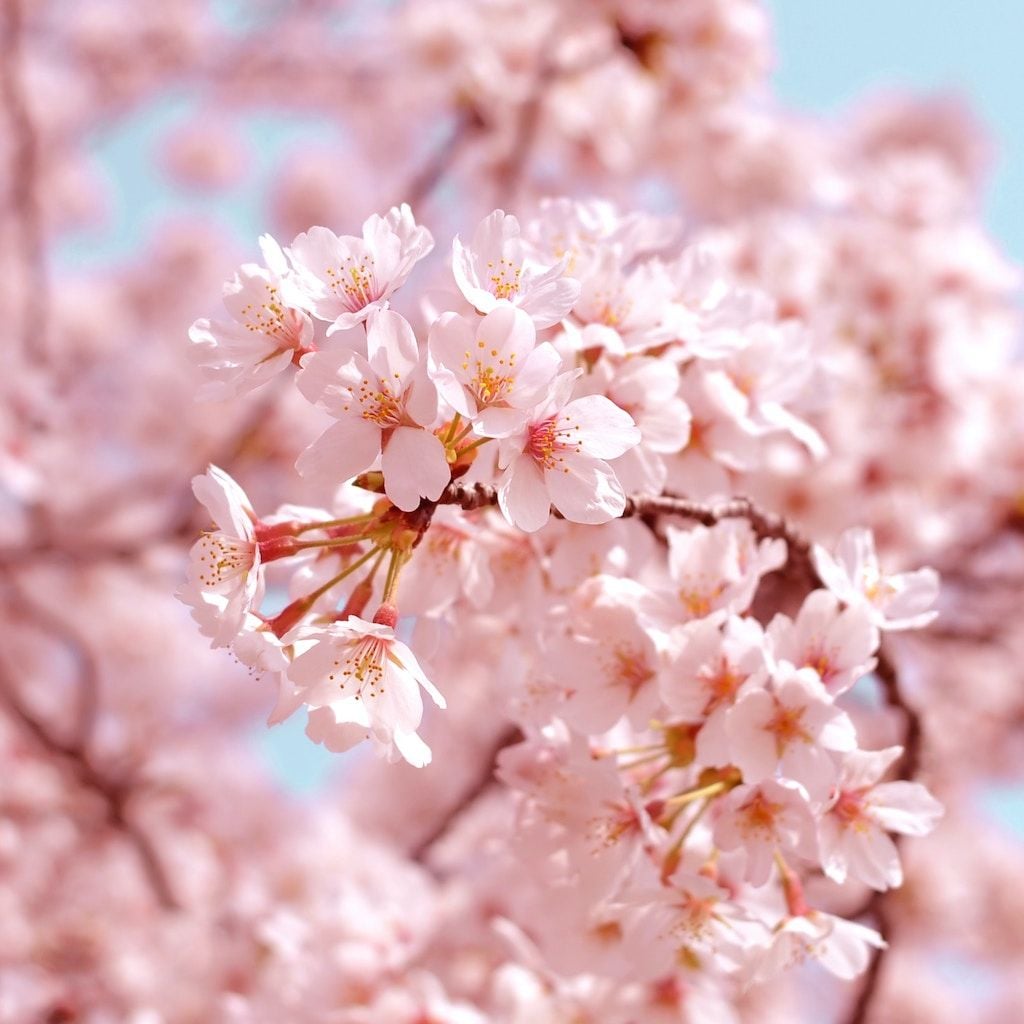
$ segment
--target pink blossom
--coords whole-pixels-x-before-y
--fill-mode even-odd
[[[837,597],[848,605],[865,607],[877,627],[884,630],[901,630],[922,628],[934,620],[938,612],[931,609],[939,593],[939,576],[932,568],[894,575],[883,575],[880,569],[871,530],[852,528],[840,537],[835,556],[816,544],[813,553],[816,568],[824,583]]]
[[[929,833],[943,813],[943,807],[922,784],[904,781],[879,782],[903,750],[900,746],[878,751],[849,751],[843,759],[828,811],[819,822],[818,831],[823,871],[837,883],[845,883],[848,873],[878,891],[902,885],[903,874],[897,847],[886,833],[893,832],[920,837]]]
[[[850,718],[835,706],[817,675],[811,670],[786,668],[773,677],[771,689],[752,690],[743,695],[728,713],[726,725],[733,761],[741,770],[745,782],[755,783],[771,777],[778,768],[785,777],[800,783],[815,801],[826,797],[837,772],[829,751],[852,751],[856,745],[856,734]]]
[[[372,311],[384,308],[393,292],[405,282],[416,263],[433,249],[433,238],[427,229],[416,224],[409,205],[392,208],[384,218],[375,213],[364,222],[361,237],[336,235],[326,227],[314,227],[297,237],[287,251],[295,271],[295,282],[310,310],[319,319],[329,322],[328,334],[348,329],[367,319]]]
[[[432,326],[429,337],[430,373],[442,398],[458,413],[473,421],[481,435],[503,437],[521,427],[528,417],[530,409],[545,398],[561,366],[561,358],[549,342],[537,345],[535,325],[527,314],[514,306],[502,303],[481,318],[470,321],[454,313],[443,314]]]
[[[302,475],[313,477],[332,489],[347,479],[369,469],[380,456],[387,496],[402,510],[415,510],[421,498],[437,499],[452,476],[441,441],[428,429],[437,415],[437,393],[427,375],[412,329],[404,318],[391,310],[378,310],[367,321],[367,359],[357,353],[317,353],[306,361],[299,376],[299,386],[308,399],[321,405],[337,420],[299,457],[296,466]]]
[[[502,303],[510,303],[520,308],[530,316],[537,328],[549,327],[566,316],[579,296],[580,283],[567,275],[564,261],[549,266],[540,262],[529,244],[522,238],[518,219],[496,209],[477,228],[468,247],[457,236],[453,243],[453,273],[461,293],[479,312],[487,314]]]
[[[872,656],[880,644],[878,631],[865,607],[859,603],[840,611],[838,599],[828,590],[816,590],[807,596],[795,619],[791,620],[785,615],[775,615],[768,627],[767,634],[774,657],[798,668],[811,668],[816,672],[830,693],[836,696],[846,691],[860,678],[874,668],[876,659]]]
[[[218,467],[211,465],[205,474],[193,477],[192,491],[212,516],[217,529],[204,534],[190,549],[188,581],[180,596],[190,604],[204,634],[212,638],[214,646],[227,646],[240,631],[247,615],[254,607],[261,589],[260,550],[256,538],[256,516],[244,491],[230,476]]]
[[[673,633],[674,649],[669,670],[661,676],[660,689],[662,698],[668,708],[684,722],[698,723],[702,726],[697,736],[696,761],[701,765],[725,767],[732,759],[725,725],[729,711],[745,692],[760,690],[767,678],[763,631],[756,620],[731,616],[722,627],[715,618],[698,620]]]
[[[224,304],[232,321],[196,320],[189,332],[194,355],[211,380],[200,390],[198,398],[223,399],[250,391],[264,384],[311,348],[314,331],[313,324],[306,312],[300,308],[290,277],[286,259],[278,244],[267,234],[259,240],[267,267],[245,263],[224,287]]]
[[[345,751],[367,737],[390,761],[401,757],[417,768],[430,763],[431,751],[416,732],[423,716],[422,687],[440,709],[446,707],[444,698],[426,676],[410,649],[395,637],[393,628],[354,617],[315,631],[307,638],[316,642],[292,662],[287,676],[302,692],[302,700],[310,709],[309,736],[333,750]]]
[[[806,797],[797,784],[767,779],[754,786],[741,784],[718,802],[713,829],[714,843],[724,851],[741,850],[746,854],[745,879],[756,888],[762,886],[770,879],[775,853],[793,852],[812,861],[816,851],[814,820]]]
[[[464,599],[477,608],[486,606],[493,592],[494,582],[490,566],[491,552],[477,524],[469,516],[451,507],[441,506],[436,509],[429,530],[415,550],[413,557],[402,573],[397,602],[406,615],[439,615]]]
[[[758,540],[749,523],[741,519],[726,519],[710,527],[700,526],[687,530],[671,527],[667,532],[669,547],[669,570],[677,589],[678,613],[684,621],[715,615],[723,619],[726,613],[739,614],[748,608],[761,577],[784,564],[786,556],[786,541],[773,538]]]
[[[623,269],[620,251],[609,247],[600,251],[582,281],[580,296],[573,309],[573,326],[579,328],[570,335],[574,347],[583,350],[598,348],[617,355],[653,347],[673,338],[673,329],[664,322],[673,287],[665,266],[657,261],[646,261],[627,273]]]
[[[641,439],[631,417],[604,396],[594,395],[568,401],[575,375],[566,373],[556,381],[550,399],[534,410],[524,428],[501,443],[500,464],[505,468],[498,485],[499,506],[509,523],[527,532],[537,531],[547,523],[552,505],[573,523],[604,523],[621,515],[625,507],[625,495],[607,459],[619,457]]]
[[[881,935],[873,929],[861,924],[817,910],[812,910],[803,915],[789,916],[774,929],[770,946],[754,954],[749,971],[749,981],[756,983],[763,983],[772,979],[783,971],[811,960],[816,961],[832,974],[843,980],[850,980],[864,972],[870,959],[870,948],[884,949],[886,944]]]
[[[658,683],[665,665],[655,643],[640,621],[637,610],[649,597],[649,592],[635,581],[597,575],[585,582],[574,594],[568,609],[565,630],[557,632],[546,645],[546,669],[564,689],[565,701],[559,713],[572,726],[582,733],[600,733],[610,728],[625,713],[638,729],[647,725],[658,703]]]
[[[661,888],[632,892],[627,900],[637,905],[630,922],[629,937],[635,945],[652,945],[651,954],[659,958],[660,971],[668,973],[683,959],[693,962],[703,969],[735,970],[746,962],[751,947],[765,938],[767,929],[741,905],[731,899],[727,890],[707,877],[687,871],[679,871]]]

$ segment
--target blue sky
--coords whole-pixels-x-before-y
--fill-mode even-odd
[[[924,91],[957,91],[967,98],[981,116],[995,141],[996,160],[985,198],[984,212],[989,227],[1016,261],[1024,261],[1024,216],[1020,207],[1024,186],[1024,64],[1020,55],[1024,32],[1024,3],[1012,0],[769,0],[768,7],[773,15],[778,56],[774,87],[785,104],[827,116],[874,90],[896,86]]]

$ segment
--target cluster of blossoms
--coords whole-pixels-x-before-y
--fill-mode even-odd
[[[359,237],[313,227],[284,249],[264,238],[268,266],[244,265],[225,291],[229,321],[197,321],[190,337],[214,384],[240,394],[297,365],[297,389],[334,421],[298,458],[297,469],[331,500],[325,508],[287,506],[260,518],[237,483],[213,465],[192,486],[216,525],[193,546],[185,598],[205,635],[280,681],[272,723],[306,707],[309,737],[339,752],[368,737],[384,756],[423,768],[432,754],[420,735],[425,693],[443,710],[446,701],[402,636],[414,638],[440,676],[464,646],[469,621],[515,623],[518,669],[511,673],[497,637],[489,651],[505,685],[503,710],[524,736],[499,756],[499,777],[518,796],[513,846],[520,863],[558,902],[558,922],[530,928],[511,907],[501,927],[515,946],[539,950],[549,971],[582,984],[593,997],[615,984],[683,992],[689,985],[750,986],[810,957],[844,980],[862,972],[882,935],[810,902],[801,879],[811,872],[881,890],[900,885],[903,871],[891,833],[927,835],[943,810],[918,782],[885,780],[902,747],[863,748],[842,696],[877,666],[881,631],[917,629],[932,621],[939,580],[931,569],[886,576],[880,569],[870,530],[851,529],[831,552],[805,550],[823,589],[789,588],[794,617],[755,603],[763,578],[791,566],[794,540],[765,534],[739,515],[684,529],[687,508],[664,489],[749,464],[768,439],[783,440],[819,460],[824,444],[800,414],[814,385],[803,334],[763,295],[731,288],[701,250],[679,249],[671,221],[618,214],[609,204],[558,200],[525,225],[498,209],[452,247],[451,273],[458,290],[437,288],[421,302],[422,337],[391,303],[433,241],[406,205],[367,220]],[[291,576],[266,585],[274,563],[290,564]],[[636,1006],[601,1019],[630,1021]],[[553,508],[565,524],[547,530]]]
[[[0,1024],[270,1024],[791,1024],[796,1021],[1017,1024],[1022,1004],[1020,842],[1000,827],[998,793],[1020,777],[1024,706],[1024,458],[1019,276],[977,221],[986,145],[974,120],[953,100],[888,95],[820,125],[770,100],[770,19],[759,0],[298,0],[288,3],[3,0],[0,12],[0,287],[8,362],[0,393]],[[217,284],[265,229],[258,262],[241,265],[218,307]]]

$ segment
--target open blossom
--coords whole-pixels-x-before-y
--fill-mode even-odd
[[[443,314],[432,326],[429,337],[430,373],[442,398],[459,414],[473,421],[478,431],[485,436],[498,437],[511,433],[525,423],[531,408],[543,400],[561,367],[562,359],[550,343],[537,344],[535,326],[527,314],[512,305],[501,303],[485,316],[470,321],[454,313]]]
[[[783,565],[786,558],[786,542],[775,537],[758,540],[749,523],[741,519],[725,519],[711,527],[699,526],[689,530],[669,528],[667,532],[669,547],[669,570],[677,589],[678,605],[675,611],[686,621],[712,616],[724,618],[727,613],[738,614],[748,609],[761,577]]]
[[[649,945],[651,954],[660,959],[660,970],[669,972],[684,959],[709,970],[712,966],[733,971],[747,960],[751,946],[764,941],[767,929],[739,904],[729,898],[729,892],[707,877],[683,870],[676,873],[669,882],[657,889],[637,891],[627,898],[638,906],[631,919],[630,938],[637,944]]]
[[[763,886],[769,879],[776,852],[794,852],[803,857],[813,860],[816,850],[814,820],[806,797],[797,784],[768,779],[755,786],[741,785],[725,796],[715,810],[714,841],[723,851],[743,850],[746,856],[745,879],[755,887]]]
[[[530,316],[537,328],[551,327],[568,314],[580,294],[580,283],[567,275],[564,261],[549,266],[541,262],[530,245],[521,237],[518,219],[500,210],[496,210],[479,224],[468,247],[457,236],[453,243],[453,275],[464,297],[481,313],[488,313],[504,301],[517,306]]]
[[[583,733],[600,733],[612,727],[624,713],[638,729],[646,726],[658,704],[658,681],[665,665],[654,641],[639,619],[638,611],[649,595],[645,587],[631,580],[601,575],[587,580],[574,594],[568,609],[567,628],[556,633],[546,646],[545,664],[549,672],[565,689],[565,701],[558,713],[573,727]]]
[[[639,355],[620,361],[614,367],[610,361],[601,361],[587,379],[592,391],[600,391],[631,415],[641,433],[641,442],[622,456],[616,463],[616,472],[625,490],[631,493],[655,494],[663,492],[667,476],[665,455],[682,451],[689,441],[691,425],[690,410],[678,395],[680,379],[677,366],[668,359]]]
[[[874,668],[876,660],[873,656],[879,645],[879,633],[864,605],[856,604],[841,610],[836,596],[827,590],[817,590],[807,595],[794,621],[782,614],[776,615],[769,624],[767,632],[773,657],[799,668],[813,668],[832,696],[843,693],[865,674]]]
[[[478,525],[465,513],[450,506],[440,506],[434,512],[429,530],[417,547],[413,559],[403,568],[397,602],[407,615],[437,616],[458,602],[466,600],[474,607],[484,607],[490,599],[494,586],[490,563],[490,552]]]
[[[191,607],[205,635],[212,637],[214,646],[227,646],[235,638],[257,600],[261,588],[260,569],[260,551],[256,536],[256,516],[245,492],[230,476],[218,467],[210,466],[205,474],[194,477],[191,483],[195,496],[208,510],[217,528],[204,534],[191,548],[189,557],[188,580],[180,595]]]
[[[422,687],[440,709],[446,707],[444,698],[426,676],[411,650],[396,638],[392,627],[351,616],[345,622],[336,622],[305,637],[316,642],[292,662],[287,676],[301,693],[301,700],[310,708],[309,735],[334,751],[344,751],[368,737],[391,761],[401,757],[417,768],[430,763],[430,749],[416,733],[423,716]]]
[[[662,263],[655,261],[645,262],[629,273],[623,272],[620,252],[613,248],[604,248],[600,253],[582,282],[580,297],[573,309],[574,320],[580,324],[578,335],[574,332],[570,337],[574,347],[583,350],[599,348],[617,355],[653,347],[672,338],[672,329],[664,325],[664,316],[674,287]]]
[[[391,310],[378,310],[367,323],[367,358],[358,353],[317,353],[306,362],[299,376],[299,386],[308,399],[322,405],[338,422],[331,426],[300,456],[296,464],[300,474],[316,478],[333,487],[369,469],[380,456],[387,497],[401,510],[415,510],[421,498],[437,499],[451,477],[443,445],[429,429],[437,414],[437,393],[427,374],[412,329],[405,319]]]
[[[605,460],[616,458],[640,441],[640,434],[631,417],[604,396],[593,395],[567,401],[576,375],[569,372],[556,380],[550,399],[534,410],[524,428],[502,442],[498,461],[505,469],[498,486],[499,505],[508,522],[529,533],[546,525],[552,504],[569,521],[592,524],[606,522],[621,515],[625,508],[625,495],[613,470]]]
[[[856,734],[852,721],[832,701],[819,678],[812,670],[787,668],[774,677],[772,688],[748,691],[727,714],[726,725],[733,761],[742,772],[745,783],[759,782],[772,776],[778,766],[785,777],[800,783],[815,801],[826,797],[837,772],[829,751],[848,751],[856,748]]]
[[[850,751],[843,759],[830,806],[819,824],[818,831],[823,870],[834,882],[843,883],[849,874],[878,891],[901,885],[903,875],[898,851],[888,832],[917,836],[927,835],[944,812],[942,806],[921,784],[905,781],[879,782],[885,773],[902,752],[899,746],[877,751]]]
[[[754,953],[748,972],[749,980],[754,983],[762,983],[770,980],[783,971],[813,960],[840,979],[849,980],[861,974],[866,968],[870,958],[870,948],[883,949],[887,945],[878,932],[864,925],[817,910],[810,910],[804,914],[789,916],[773,931],[770,945]]]
[[[926,568],[902,574],[882,575],[871,530],[854,528],[845,532],[840,539],[834,556],[816,544],[813,553],[816,568],[823,582],[839,598],[847,604],[865,606],[878,628],[885,630],[901,630],[922,628],[934,620],[938,612],[932,609],[939,592],[939,576],[932,568]]]
[[[307,313],[298,306],[289,279],[289,267],[279,245],[267,234],[259,240],[266,266],[244,263],[224,288],[224,304],[231,321],[198,319],[189,330],[194,355],[210,379],[199,391],[198,398],[217,399],[232,397],[252,390],[265,383],[311,348],[314,331],[313,324]]]
[[[729,710],[745,692],[762,688],[767,678],[763,631],[756,619],[733,616],[722,626],[714,619],[701,619],[675,630],[672,635],[676,652],[660,681],[661,696],[667,707],[684,722],[701,724],[696,743],[696,760],[698,764],[720,768],[731,763],[731,753],[725,725]]]
[[[417,262],[433,249],[433,238],[427,229],[416,224],[409,206],[404,204],[391,209],[385,217],[375,214],[364,222],[361,237],[336,235],[325,227],[314,227],[297,237],[287,250],[295,271],[296,284],[314,316],[331,324],[326,333],[348,329],[365,320],[371,312],[387,305],[387,300],[406,280]]]
[[[707,374],[708,388],[717,395],[723,408],[728,409],[744,430],[755,436],[762,436],[777,431],[786,431],[806,447],[816,459],[823,458],[827,450],[824,441],[815,429],[791,410],[794,405],[805,403],[820,390],[817,365],[811,355],[810,339],[806,331],[791,323],[780,325],[762,321],[751,325],[745,329],[747,344],[720,363],[713,363]]]

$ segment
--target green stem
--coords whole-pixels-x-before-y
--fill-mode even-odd
[[[393,598],[397,585],[401,567],[406,557],[405,553],[394,549],[385,580],[384,588],[382,599],[383,604],[393,603]]]
[[[325,529],[338,526],[351,525],[358,523],[367,522],[375,518],[375,513],[372,512],[364,514],[313,523],[304,526],[296,532],[297,536],[315,529]]]
[[[315,591],[301,599],[308,602],[310,606],[320,597],[363,565],[379,551],[382,556],[385,549],[375,547]]]
[[[466,426],[464,430],[451,442],[448,444],[457,446],[460,442],[472,432],[473,428],[473,424],[471,423]]]
[[[673,797],[666,801],[666,806],[681,806],[704,797],[713,797],[733,787],[730,783],[723,780],[719,780],[711,784],[688,791]]]
[[[444,440],[443,443],[446,448],[451,445],[456,431],[461,420],[461,415],[457,412],[452,420]]]
[[[485,437],[486,438],[481,438],[475,441],[471,444],[459,450],[458,455],[462,455],[483,445],[494,439]]]
[[[318,548],[327,549],[351,546],[364,541],[374,539],[376,535],[373,533],[363,533],[344,537],[321,541],[311,541],[301,542],[295,546],[301,550],[305,550]]]

